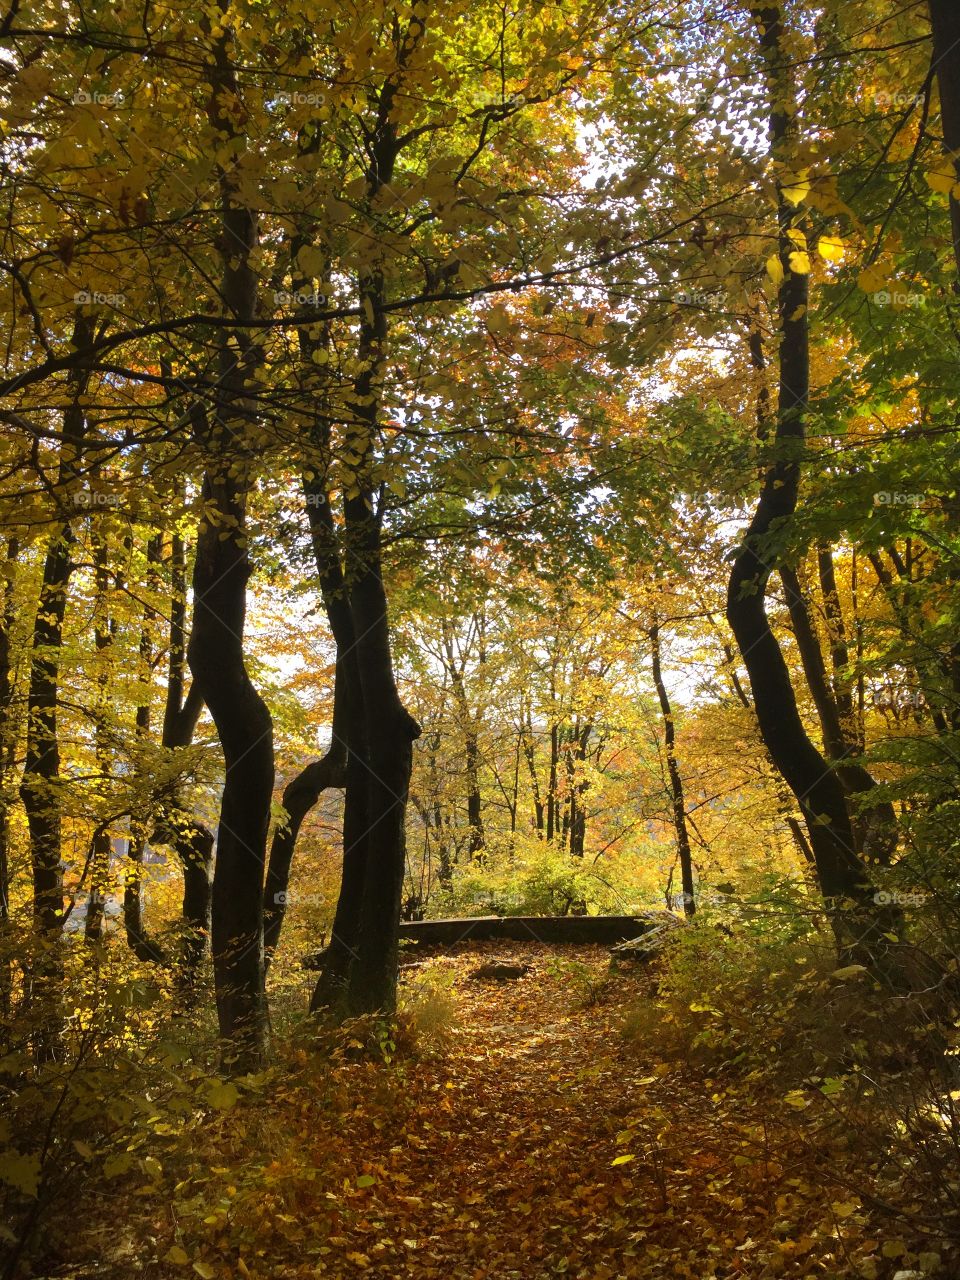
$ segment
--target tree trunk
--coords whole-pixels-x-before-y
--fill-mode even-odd
[[[110,771],[110,754],[107,746],[105,721],[110,683],[106,658],[114,637],[107,603],[108,569],[106,548],[98,534],[93,534],[96,588],[94,642],[98,663],[96,675],[97,697],[94,746],[98,772],[105,779]],[[92,841],[89,873],[90,877],[84,931],[85,942],[96,943],[102,940],[104,914],[109,883],[112,842],[109,827],[102,822],[97,825]]]
[[[211,936],[218,1016],[225,1068],[240,1073],[260,1068],[266,1041],[262,897],[274,776],[272,717],[246,670],[243,640],[247,581],[252,571],[246,546],[246,500],[251,480],[254,449],[246,444],[253,404],[247,397],[247,373],[255,358],[248,330],[241,327],[256,314],[257,277],[250,260],[258,245],[258,216],[245,202],[238,169],[233,165],[219,172],[222,232],[221,294],[225,311],[240,327],[219,332],[217,401],[210,430],[204,432],[207,460],[194,570],[194,618],[187,656],[197,688],[214,721],[223,752],[225,773],[211,902]],[[231,107],[241,96],[229,53],[229,34],[214,43],[209,118],[218,136],[244,144]]]
[[[662,677],[660,633],[659,625],[655,624],[650,630],[653,678],[661,710],[664,726],[665,748],[671,791],[673,817],[682,882],[684,912],[689,918],[695,914],[696,908],[692,856],[686,817],[685,800],[681,775],[676,753],[674,719],[668,692]]]
[[[764,477],[757,508],[732,567],[728,590],[727,616],[749,674],[761,734],[770,754],[798,801],[805,818],[820,883],[842,951],[873,958],[873,949],[890,925],[872,903],[872,886],[855,849],[853,832],[841,782],[808,737],[800,717],[787,666],[766,615],[765,596],[772,568],[769,535],[791,518],[796,508],[809,392],[808,276],[791,268],[790,256],[797,248],[789,234],[794,228],[795,212],[778,182],[779,257],[783,275],[777,296],[780,327],[779,388],[773,460]],[[789,165],[789,143],[794,135],[795,95],[781,41],[783,33],[779,8],[771,6],[755,12],[767,77],[767,90],[772,103],[770,132],[774,162]]]
[[[852,758],[858,744],[848,736],[850,721],[844,722],[843,713],[829,684],[819,640],[813,625],[797,570],[782,564],[778,569],[785,589],[790,617],[807,684],[817,709],[825,751],[847,795],[857,798],[857,808],[850,818],[857,852],[881,863],[889,862],[896,844],[896,816],[891,802],[863,799],[876,789],[876,781],[866,768]]]
[[[140,960],[165,965],[168,959],[163,949],[147,932],[143,910],[143,859],[147,841],[148,826],[138,814],[130,817],[130,833],[126,848],[127,861],[124,878],[123,913],[125,935],[128,946]],[[136,737],[141,741],[146,739],[150,730],[151,712],[150,697],[153,655],[153,625],[157,616],[149,605],[145,608],[139,643],[141,695],[135,714]],[[147,578],[149,586],[156,586],[156,568],[161,557],[162,543],[161,535],[153,535],[146,546]]]
[[[933,61],[939,90],[944,148],[953,163],[957,177],[960,182],[960,10],[954,0],[929,0],[933,40]],[[954,731],[960,730],[960,637],[950,645],[947,657],[951,691],[950,724]],[[960,272],[960,204],[954,186],[949,198],[954,257],[958,272]],[[948,527],[955,538],[960,527],[960,496],[955,492],[941,500]],[[946,568],[947,578],[955,593],[960,584],[960,567],[954,557]]]
[[[31,963],[30,993],[34,1011],[36,1057],[44,1061],[57,1053],[60,1028],[59,989],[63,970],[59,952],[64,913],[64,901],[61,856],[60,760],[58,726],[60,662],[68,587],[72,569],[73,537],[69,510],[55,531],[45,557],[33,634],[27,705],[27,738],[20,794],[27,817],[31,849],[36,954]],[[74,495],[67,492],[78,479],[87,422],[81,402],[89,377],[82,364],[71,376],[72,400],[63,417],[62,440],[56,490],[60,501],[67,504]],[[72,343],[80,352],[89,345],[94,330],[91,316],[77,314]]]
[[[14,712],[15,677],[10,650],[11,633],[15,616],[15,572],[20,546],[15,538],[7,541],[0,609],[0,1051],[5,1048],[12,1003],[13,979],[13,954],[10,930],[9,874],[10,810],[13,769],[18,735]]]

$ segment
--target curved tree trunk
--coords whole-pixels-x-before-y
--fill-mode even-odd
[[[197,688],[214,721],[223,752],[225,770],[211,906],[211,936],[218,1016],[225,1067],[239,1073],[257,1069],[262,1063],[266,1039],[262,904],[264,871],[274,776],[272,717],[246,670],[244,644],[247,582],[251,572],[245,531],[247,494],[251,483],[253,452],[246,444],[252,407],[246,395],[248,362],[252,357],[249,333],[242,325],[256,315],[257,277],[251,261],[258,244],[258,217],[244,199],[236,166],[219,172],[222,231],[221,293],[224,310],[240,327],[219,332],[219,372],[215,413],[202,442],[207,453],[194,572],[194,618],[187,656]],[[239,101],[239,87],[230,56],[230,36],[227,32],[214,43],[210,82],[209,119],[215,134],[243,145],[231,104]]]
[[[861,956],[873,963],[890,923],[872,902],[873,889],[857,852],[843,784],[808,737],[801,719],[787,666],[766,614],[765,598],[772,567],[771,537],[796,510],[809,393],[808,276],[791,268],[796,214],[778,182],[779,255],[783,276],[778,293],[780,333],[779,386],[773,461],[764,476],[758,505],[732,567],[728,589],[727,616],[749,674],[761,735],[774,761],[796,797],[804,815],[821,886],[843,954]],[[794,134],[795,95],[781,41],[783,34],[780,9],[771,5],[756,12],[771,108],[770,138],[774,161],[789,168],[789,144]]]

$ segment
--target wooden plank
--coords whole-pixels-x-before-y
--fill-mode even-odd
[[[554,944],[590,944],[609,945],[638,937],[648,926],[648,922],[633,916],[603,916],[503,917],[479,917],[403,922],[400,926],[400,940],[417,944],[450,946],[469,941],[533,941]]]

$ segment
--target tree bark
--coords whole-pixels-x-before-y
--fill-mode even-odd
[[[18,540],[9,538],[6,545],[0,613],[0,1045],[5,1048],[12,1003],[13,981],[13,954],[10,930],[9,871],[10,817],[12,778],[18,734],[14,711],[15,673],[10,651],[11,633],[15,618],[16,582],[15,575],[19,551]]]
[[[681,875],[684,912],[689,918],[695,914],[696,908],[692,856],[687,825],[685,801],[682,778],[676,754],[674,717],[668,693],[662,675],[660,633],[659,625],[655,624],[649,631],[651,645],[653,677],[664,725],[665,750],[671,791],[672,810]]]
[[[27,738],[20,794],[27,817],[31,849],[36,956],[32,960],[30,985],[36,1029],[35,1052],[40,1061],[56,1055],[60,1028],[59,993],[62,969],[59,951],[64,914],[61,844],[60,760],[58,722],[60,665],[68,586],[72,571],[73,537],[68,510],[55,531],[45,556],[32,640],[27,709]],[[72,399],[63,415],[62,440],[56,487],[60,502],[72,501],[70,490],[78,481],[87,422],[81,399],[89,380],[84,360],[71,375]],[[81,354],[93,338],[92,316],[77,313],[71,343]]]
[[[749,674],[761,735],[774,761],[796,797],[804,815],[821,886],[837,938],[845,955],[861,954],[873,961],[873,950],[889,926],[872,902],[872,886],[856,851],[844,787],[807,735],[800,716],[788,669],[766,615],[765,596],[772,569],[770,539],[796,510],[809,393],[808,274],[791,269],[790,255],[797,249],[788,232],[794,229],[794,210],[778,182],[779,256],[783,277],[777,293],[780,330],[779,389],[772,462],[764,475],[758,505],[733,564],[728,589],[727,616]],[[755,12],[771,107],[770,134],[772,155],[776,164],[789,163],[789,143],[794,135],[795,94],[781,42],[783,31],[779,7],[769,6]]]
[[[857,807],[850,817],[857,852],[881,863],[889,862],[896,844],[896,816],[891,802],[868,800],[877,785],[871,773],[853,757],[858,748],[857,742],[849,737],[850,719],[845,724],[842,710],[830,685],[818,637],[814,628],[798,573],[793,567],[782,565],[778,569],[785,589],[791,622],[807,684],[817,709],[825,751],[847,795],[857,798]]]
[[[247,397],[247,375],[257,356],[244,322],[256,317],[257,277],[250,260],[258,244],[258,218],[243,198],[236,167],[219,173],[222,235],[221,293],[224,311],[239,327],[219,333],[217,401],[210,429],[204,432],[207,457],[194,570],[194,618],[187,656],[195,684],[214,721],[223,752],[225,773],[211,902],[211,936],[218,1017],[225,1069],[240,1073],[260,1068],[266,1044],[262,896],[274,775],[272,717],[246,670],[244,638],[247,582],[252,570],[247,551],[246,505],[255,451],[246,443],[252,406]],[[231,107],[241,99],[237,78],[229,54],[229,33],[214,43],[210,82],[209,122],[217,136],[244,144]]]
[[[960,10],[953,0],[929,0],[933,42],[933,62],[939,90],[944,148],[951,160],[960,182]],[[960,730],[960,636],[950,646],[946,658],[952,694],[948,720],[953,731]],[[955,186],[949,198],[954,258],[957,269],[960,274],[960,202],[955,195]],[[960,496],[955,492],[941,500],[949,528],[955,537],[960,527]],[[954,558],[945,568],[947,578],[953,589],[960,587],[960,567]],[[960,292],[960,283],[954,281],[954,293]]]

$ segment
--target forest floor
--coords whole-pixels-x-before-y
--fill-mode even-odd
[[[119,1213],[116,1200],[86,1236],[87,1259],[45,1274],[289,1280],[307,1276],[432,1280],[540,1280],[561,1275],[586,1280],[751,1277],[918,1277],[937,1267],[929,1243],[908,1239],[895,1214],[878,1221],[876,1204],[866,1208],[846,1177],[846,1141],[801,1109],[759,1096],[750,1080],[661,1058],[657,1045],[623,1036],[629,1006],[651,995],[651,978],[638,970],[610,974],[604,949],[487,944],[434,956],[405,974],[422,1031],[413,1051],[400,1042],[387,1065],[343,1041],[323,1054],[298,1048],[263,1093],[246,1096],[206,1125],[187,1164],[174,1157],[159,1182],[135,1190]],[[517,982],[470,981],[470,971],[492,956],[522,960],[533,970]]]

